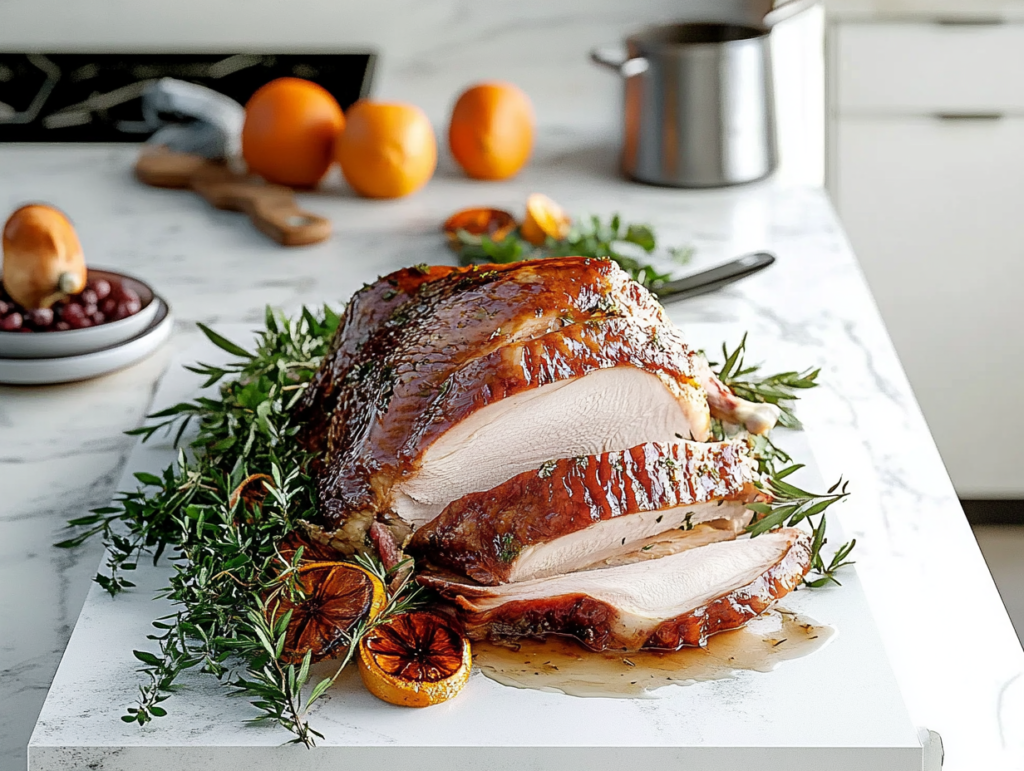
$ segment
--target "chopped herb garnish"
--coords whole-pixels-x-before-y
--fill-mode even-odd
[[[522,545],[518,542],[513,534],[509,533],[504,533],[498,537],[496,542],[497,548],[497,555],[500,561],[506,564],[513,562],[519,555],[522,549]]]

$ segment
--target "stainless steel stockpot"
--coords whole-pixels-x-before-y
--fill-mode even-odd
[[[713,187],[749,182],[768,176],[777,166],[778,158],[769,38],[770,29],[718,23],[687,23],[652,27],[626,38],[626,55],[595,49],[591,54],[593,60],[618,72],[624,79],[624,134],[621,164],[625,175],[640,182],[681,187]]]

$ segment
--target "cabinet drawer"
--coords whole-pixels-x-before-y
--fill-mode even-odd
[[[833,108],[841,114],[927,114],[1024,113],[1024,24],[965,24],[909,23],[880,24],[842,23],[833,28],[832,43],[835,68]]]
[[[875,118],[844,117],[837,120],[838,159],[834,190],[838,210],[957,491],[964,497],[1024,497],[1024,444],[1024,411],[1013,405],[1024,389],[1024,165],[1024,117],[982,122],[944,122],[925,117]]]

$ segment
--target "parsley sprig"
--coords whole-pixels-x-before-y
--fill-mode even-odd
[[[655,289],[671,279],[671,273],[658,270],[650,261],[657,248],[657,239],[651,225],[624,222],[617,213],[606,222],[596,215],[574,224],[565,239],[548,238],[543,246],[537,247],[527,241],[516,230],[497,242],[486,236],[476,236],[464,231],[459,232],[459,260],[462,265],[493,263],[501,264],[544,257],[579,256],[612,259],[635,280],[648,288]],[[694,251],[690,246],[667,249],[667,256],[679,265],[686,264]]]

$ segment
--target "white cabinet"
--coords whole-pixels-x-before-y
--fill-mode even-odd
[[[840,114],[865,113],[880,115],[999,110],[1024,110],[1024,24],[919,23],[847,23],[834,25],[832,38],[836,78],[833,103]]]
[[[1015,404],[1024,397],[1024,26],[945,27],[927,24],[839,24],[830,28],[829,188],[957,490],[962,497],[1024,497],[1024,407]]]

